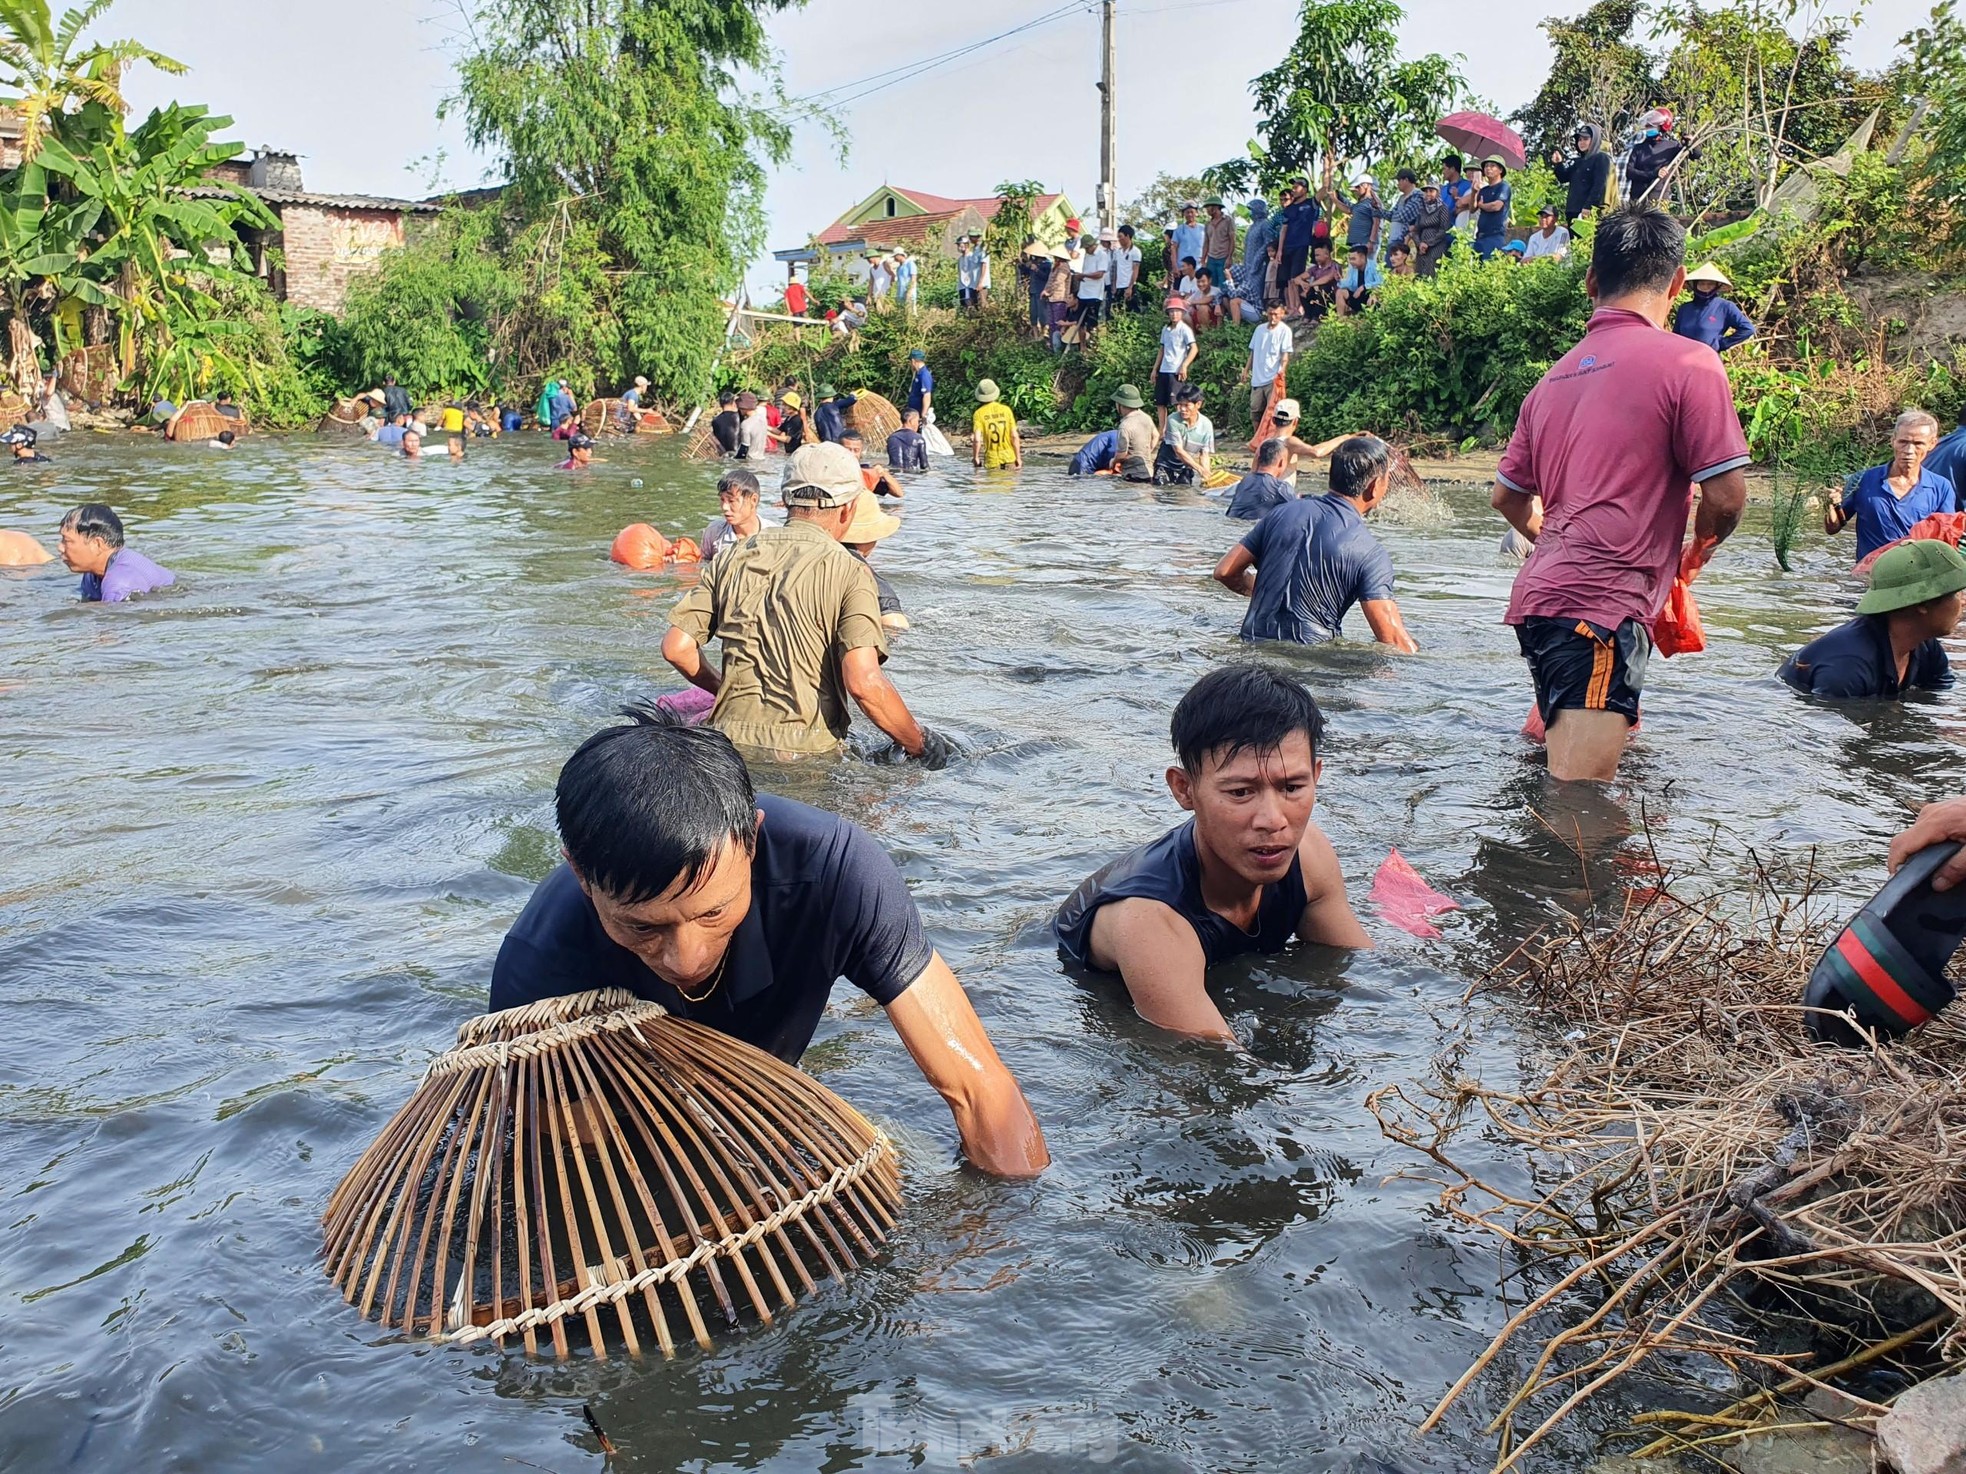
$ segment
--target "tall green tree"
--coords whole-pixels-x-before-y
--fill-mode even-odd
[[[621,322],[623,362],[606,366],[616,373],[643,372],[669,397],[691,399],[708,390],[710,367],[725,325],[718,297],[737,288],[744,265],[763,241],[765,166],[787,157],[791,136],[762,22],[800,0],[497,0],[477,12],[477,43],[461,63],[459,107],[473,143],[498,155],[510,173],[513,200],[533,223],[563,217],[569,234],[589,224],[614,281],[611,306]],[[532,263],[555,285],[552,260]],[[550,232],[538,249],[551,250]]]
[[[1608,140],[1651,104],[1657,89],[1656,60],[1637,37],[1646,9],[1641,0],[1600,0],[1576,18],[1548,17],[1540,23],[1554,50],[1551,68],[1535,98],[1511,116],[1535,158],[1554,148],[1569,149],[1577,125],[1588,122],[1600,126]]]
[[[109,10],[114,0],[96,0],[66,11],[56,23],[47,0],[0,0],[0,89],[13,95],[5,99],[21,118],[23,159],[34,159],[55,118],[87,103],[97,103],[120,119],[126,108],[120,89],[121,74],[129,64],[141,61],[173,75],[185,73],[185,65],[131,39],[83,42],[82,35]]]
[[[1467,93],[1457,59],[1432,54],[1411,60],[1400,59],[1397,31],[1405,13],[1395,0],[1302,0],[1298,36],[1279,65],[1252,80],[1260,138],[1248,158],[1230,161],[1208,172],[1211,182],[1224,189],[1245,189],[1255,180],[1267,188],[1299,172],[1313,179],[1352,161],[1374,164],[1410,158],[1428,145],[1435,122]]]

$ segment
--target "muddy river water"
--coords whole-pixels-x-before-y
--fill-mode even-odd
[[[1781,655],[1850,607],[1849,547],[1806,534],[1794,575],[1777,574],[1758,509],[1701,583],[1712,649],[1654,666],[1644,733],[1614,794],[1578,802],[1554,793],[1517,730],[1529,702],[1526,672],[1500,617],[1510,577],[1484,493],[1451,492],[1448,520],[1383,527],[1419,657],[1391,658],[1360,642],[1274,656],[1313,685],[1332,721],[1319,806],[1379,951],[1246,959],[1213,979],[1250,1052],[1240,1057],[1156,1037],[1112,993],[1064,974],[1045,929],[1051,909],[1091,868],[1175,822],[1162,780],[1172,704],[1212,664],[1238,657],[1239,605],[1207,577],[1237,529],[1198,496],[1065,480],[1056,462],[986,476],[944,469],[911,488],[903,530],[876,555],[913,617],[889,668],[914,710],[959,751],[937,772],[882,755],[758,773],[760,784],[853,817],[890,849],[1047,1131],[1056,1163],[1039,1181],[1004,1186],[955,1167],[953,1127],[875,1007],[843,985],[805,1064],[902,1142],[910,1203],[890,1252],[869,1271],[707,1354],[554,1364],[388,1338],[347,1310],[320,1271],[318,1217],[331,1188],[483,997],[500,936],[556,856],[550,790],[562,759],[625,700],[677,687],[657,648],[681,574],[631,574],[605,560],[612,533],[636,519],[695,536],[714,509],[714,469],[683,462],[670,442],[615,444],[589,475],[560,474],[534,436],[412,465],[363,444],[258,436],[229,456],[132,437],[70,435],[48,468],[0,474],[0,524],[53,537],[63,507],[100,498],[122,509],[134,545],[179,573],[176,589],[120,607],[81,605],[60,565],[0,581],[0,1469],[233,1471],[599,1469],[587,1403],[633,1470],[1464,1470],[1486,1462],[1476,1400],[1425,1441],[1410,1431],[1506,1315],[1493,1246],[1457,1232],[1363,1108],[1374,1085],[1416,1077],[1464,1019],[1467,981],[1583,892],[1582,865],[1561,839],[1643,819],[1662,858],[1724,880],[1757,853],[1818,855],[1843,890],[1865,892],[1908,805],[1962,787],[1958,720],[1949,701],[1856,716],[1804,705],[1772,679]],[[1363,892],[1391,846],[1465,906],[1425,943],[1375,919]],[[1494,1011],[1477,1016],[1465,1069],[1505,1076],[1519,1058],[1521,1027]],[[1540,1466],[1583,1469],[1593,1454],[1585,1425]],[[1598,846],[1596,885],[1646,845]]]

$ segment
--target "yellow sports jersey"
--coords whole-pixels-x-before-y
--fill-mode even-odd
[[[1015,438],[1017,424],[1015,414],[1000,401],[981,405],[973,415],[973,430],[983,449],[982,465],[987,469],[1013,465],[1017,457]]]

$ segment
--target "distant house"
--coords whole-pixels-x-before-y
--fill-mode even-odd
[[[1004,204],[1002,197],[952,198],[884,184],[816,235],[808,245],[774,252],[774,258],[785,264],[789,280],[800,265],[810,265],[827,256],[834,268],[862,281],[868,276],[867,254],[900,248],[953,255],[956,237],[980,232]],[[1039,195],[1032,202],[1032,233],[1049,245],[1061,242],[1066,234],[1066,222],[1078,214],[1062,192]]]
[[[385,251],[402,245],[417,219],[437,215],[443,203],[364,195],[315,194],[304,189],[298,155],[263,147],[253,157],[230,160],[212,171],[209,178],[250,191],[279,218],[275,229],[246,231],[243,238],[255,267],[277,299],[332,312],[341,309],[350,279],[374,266]],[[191,191],[194,197],[217,198],[231,192],[215,186]]]

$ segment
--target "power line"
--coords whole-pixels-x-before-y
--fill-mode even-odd
[[[1009,29],[940,54],[910,62],[807,97],[804,101],[841,107],[920,76],[925,73],[1025,32],[1089,10],[1088,0],[1073,1]]]

